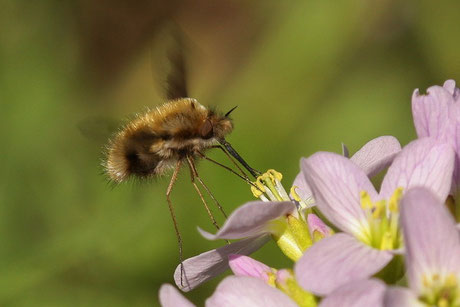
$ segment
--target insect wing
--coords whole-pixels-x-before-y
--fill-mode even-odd
[[[107,142],[107,140],[113,136],[122,125],[121,121],[118,121],[107,117],[99,116],[94,116],[82,120],[77,123],[77,128],[83,137],[95,142],[103,144]]]
[[[183,33],[176,27],[162,35],[161,34],[152,47],[151,55],[152,71],[153,78],[156,83],[160,84],[167,100],[172,100],[189,97],[187,85],[187,74],[185,54],[186,50]]]

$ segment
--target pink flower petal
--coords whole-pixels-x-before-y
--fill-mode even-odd
[[[427,305],[420,302],[417,298],[413,292],[406,288],[398,287],[391,287],[386,290],[384,297],[384,306],[387,307],[426,307]]]
[[[243,276],[254,277],[262,280],[267,283],[269,279],[267,274],[272,273],[272,269],[263,263],[256,260],[250,257],[242,255],[235,254],[231,254],[228,258],[229,258],[229,265],[233,273],[237,276]]]
[[[355,234],[361,232],[363,228],[368,228],[368,224],[360,203],[360,191],[367,191],[373,200],[376,200],[377,194],[367,175],[354,163],[342,156],[337,154],[325,152],[319,152],[306,159],[302,159],[302,172],[306,175],[306,180],[312,190],[317,205],[326,218],[343,231]]]
[[[448,105],[453,103],[454,99],[451,93],[445,88],[438,86],[432,86],[427,91],[429,95],[420,95],[419,90],[415,90],[412,96],[412,111],[414,119],[414,123],[418,137],[425,137],[430,136],[439,139],[443,138],[443,134],[448,124]]]
[[[447,131],[447,136],[451,144],[454,148],[456,154],[455,157],[455,163],[451,194],[456,195],[460,198],[460,89],[456,88],[459,92],[456,103],[450,106],[449,113],[451,120],[450,128],[448,132]]]
[[[418,95],[417,90],[414,94],[412,105],[414,117],[414,122],[419,136],[430,136],[441,142],[452,144],[456,153],[452,185],[450,193],[453,195],[460,195],[460,89],[457,88],[454,80],[447,80],[442,87],[434,86],[428,89],[428,95]]]
[[[195,305],[188,301],[176,288],[169,284],[163,284],[160,289],[159,292],[159,297],[160,303],[162,307],[191,307],[195,306]]]
[[[270,230],[267,226],[268,222],[275,219],[292,212],[295,210],[295,206],[291,201],[281,202],[274,202],[252,201],[238,208],[231,214],[222,227],[215,235],[210,234],[200,229],[199,230],[204,237],[211,240],[220,239],[239,239],[270,232]]]
[[[443,203],[428,190],[423,188],[413,188],[406,193],[401,202],[401,220],[405,242],[406,254],[406,264],[408,271],[409,283],[411,287],[416,293],[420,293],[422,286],[422,276],[427,273],[430,274],[436,273],[442,276],[453,274],[460,277],[460,236],[457,230],[454,219],[445,207]]]
[[[395,156],[401,149],[401,147],[398,140],[391,136],[382,136],[372,140],[367,143],[350,158],[357,165],[370,177],[372,177],[385,168],[390,165]],[[296,177],[292,185],[299,187],[296,191],[303,200],[307,199],[312,196],[312,192],[305,179],[305,176],[301,171]],[[342,142],[342,156],[349,158],[349,153],[348,148]]]
[[[352,282],[368,278],[379,271],[389,263],[394,256],[388,251],[381,251],[370,247],[358,241],[349,234],[339,233],[320,241],[305,251],[304,256],[295,264],[295,275],[298,282],[304,289],[320,296],[327,295],[339,287]]]
[[[276,273],[276,280],[277,284],[280,284],[284,286],[287,286],[287,284],[286,284],[289,279],[294,278],[292,271],[287,269],[279,269]]]
[[[235,254],[248,255],[254,252],[270,240],[270,236],[266,235],[267,236],[262,236],[245,239],[213,250],[208,251],[194,257],[187,259],[183,262],[184,272],[181,286],[181,268],[180,264],[175,270],[174,277],[177,287],[184,291],[190,291],[203,283],[223,273],[229,268],[228,261],[228,256],[231,254]]]
[[[330,227],[329,227],[315,214],[308,214],[307,217],[307,221],[310,232],[311,237],[313,238],[314,236],[314,232],[316,231],[320,233],[323,237],[327,237],[332,235],[332,231]]]
[[[206,307],[279,307],[295,307],[297,306],[289,297],[279,290],[270,286],[261,280],[255,278],[240,276],[229,276],[220,283],[212,296],[206,300]]]
[[[449,192],[451,183],[454,164],[454,152],[450,145],[446,144],[441,144],[432,138],[421,138],[408,144],[395,159],[389,169],[383,181],[380,194],[384,198],[390,197],[398,187],[402,187],[405,191],[410,188],[416,186],[423,186],[433,191],[440,200],[445,200]]]
[[[443,87],[445,89],[454,97],[454,100],[459,98],[460,94],[460,89],[456,87],[456,81],[451,79],[444,82]]]
[[[367,177],[372,177],[391,164],[396,154],[401,151],[401,147],[399,141],[395,137],[391,136],[382,136],[372,140],[367,143],[357,152],[351,157],[351,161],[358,165],[369,176]]]
[[[339,306],[344,307],[370,307],[368,306],[376,307],[383,306],[383,298],[385,293],[386,287],[382,281],[375,279],[370,279],[350,283],[339,288],[321,301],[320,307],[335,307]]]

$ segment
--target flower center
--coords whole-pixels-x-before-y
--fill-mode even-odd
[[[269,223],[271,229],[272,237],[285,255],[296,262],[302,256],[304,251],[313,244],[308,225],[305,217],[305,213],[298,201],[291,199],[281,183],[282,178],[282,174],[272,169],[271,169],[258,177],[251,189],[254,196],[259,198],[264,201],[289,201],[296,205],[296,209],[290,214],[273,220]]]
[[[395,191],[390,198],[388,202],[385,200],[381,200],[373,203],[370,196],[365,190],[360,193],[360,198],[361,206],[365,213],[369,228],[365,228],[362,233],[358,234],[358,238],[363,242],[377,249],[384,250],[390,250],[399,248],[402,243],[402,238],[399,226],[399,202],[402,196],[403,188],[399,187]]]
[[[290,201],[289,196],[284,188],[281,183],[283,177],[281,173],[280,173],[275,170],[271,169],[266,172],[257,178],[254,184],[256,186],[251,186],[251,190],[254,196],[264,201]]]
[[[264,201],[293,201],[296,205],[299,210],[308,208],[314,202],[312,198],[305,200],[301,199],[299,195],[296,192],[296,186],[292,186],[290,190],[291,198],[281,183],[283,175],[275,170],[269,168],[269,170],[257,178],[253,185],[251,187],[251,192],[253,193],[254,197],[259,198]],[[310,213],[309,211],[306,213]]]
[[[454,274],[450,274],[442,278],[439,274],[433,274],[431,275],[423,275],[422,281],[424,288],[424,293],[418,298],[422,301],[426,303],[431,306],[447,307],[454,306],[460,306],[460,287],[457,279]]]

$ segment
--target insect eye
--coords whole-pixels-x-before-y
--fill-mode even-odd
[[[202,125],[200,129],[200,134],[202,138],[207,139],[212,137],[213,135],[213,128],[212,124],[210,120],[205,120],[205,121]]]

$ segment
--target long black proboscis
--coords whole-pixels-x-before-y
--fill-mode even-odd
[[[220,140],[219,139],[220,144],[226,149],[228,153],[234,157],[240,164],[244,166],[244,168],[248,170],[254,178],[257,178],[261,173],[258,171],[249,166],[245,161],[236,151],[231,145],[230,143],[229,143],[224,139]]]

